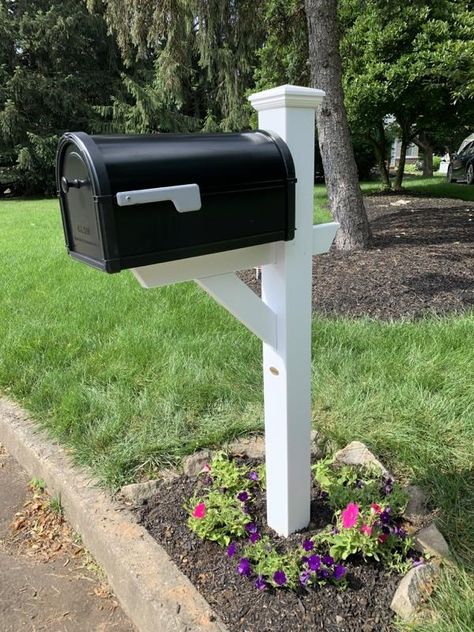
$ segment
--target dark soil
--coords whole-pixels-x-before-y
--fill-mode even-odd
[[[403,195],[399,196],[373,196],[364,198],[374,238],[371,250],[347,253],[332,250],[329,254],[314,257],[313,274],[313,310],[324,315],[357,317],[366,316],[388,320],[402,317],[417,318],[432,314],[444,315],[454,312],[462,312],[474,307],[474,203],[457,200]],[[241,276],[256,292],[260,293],[260,284],[253,271],[245,271]]]
[[[342,592],[333,585],[308,590],[302,589],[297,593],[283,589],[260,592],[254,587],[254,580],[240,577],[236,571],[238,559],[229,559],[224,548],[212,542],[202,541],[186,527],[187,515],[182,506],[192,495],[196,488],[196,479],[183,476],[170,482],[163,483],[156,496],[139,510],[139,520],[152,535],[167,551],[177,565],[189,578],[232,632],[253,632],[310,631],[323,630],[327,632],[392,632],[393,614],[389,607],[400,577],[386,572],[376,565],[358,561],[347,563],[349,588]],[[312,520],[305,534],[312,534],[331,521],[331,510],[317,497],[315,489],[312,504]],[[265,533],[265,502],[263,495],[256,500],[252,514]],[[287,539],[281,538],[279,542],[281,549],[301,543],[306,538],[301,534],[295,534]]]

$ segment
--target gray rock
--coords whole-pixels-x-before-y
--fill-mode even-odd
[[[201,471],[205,464],[209,464],[212,459],[212,451],[205,449],[188,456],[183,461],[183,470],[185,475],[190,476],[197,476]]]
[[[372,466],[380,470],[383,475],[387,476],[391,476],[387,469],[383,465],[363,443],[358,441],[353,441],[335,454],[335,462],[342,464],[353,465]]]
[[[419,486],[411,485],[404,488],[408,495],[408,503],[403,516],[409,521],[413,523],[416,523],[421,521],[423,517],[427,515],[426,502],[426,496],[422,489]]]
[[[433,523],[418,532],[415,538],[415,548],[422,553],[450,560],[452,556],[447,543],[444,537],[434,523]]]
[[[326,441],[317,430],[311,430],[311,454],[312,458],[317,459],[321,459],[325,457],[326,453]]]
[[[405,621],[412,618],[421,604],[431,593],[433,589],[435,581],[439,573],[439,567],[435,564],[431,563],[427,563],[412,569],[403,577],[395,593],[390,606],[393,611]]]
[[[265,442],[263,436],[251,436],[249,437],[245,437],[234,441],[229,444],[227,449],[229,453],[234,456],[244,456],[253,459],[264,459],[265,453]]]
[[[134,505],[142,504],[145,499],[151,497],[156,492],[161,481],[159,480],[152,480],[146,482],[126,485],[121,488],[118,495],[123,500],[127,503],[130,503]]]

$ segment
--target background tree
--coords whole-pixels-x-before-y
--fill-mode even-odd
[[[264,34],[261,18],[265,3],[256,3],[252,0],[161,0],[103,0],[107,22],[116,37],[127,64],[132,67],[137,63],[152,62],[152,80],[146,87],[128,82],[129,94],[132,98],[130,107],[140,109],[145,116],[142,122],[146,128],[169,132],[169,125],[178,125],[182,129],[201,129],[205,131],[227,131],[243,129],[249,126],[251,111],[245,99],[246,91],[254,85],[254,73],[258,50],[262,45]],[[168,124],[156,126],[164,112],[172,113],[175,122],[168,117]],[[95,1],[89,0],[89,5],[95,6]]]
[[[94,106],[105,103],[119,87],[118,59],[114,42],[107,36],[105,23],[100,15],[88,13],[82,0],[2,0],[0,7],[0,126],[0,179],[5,183],[15,183],[15,193],[52,193],[54,189],[54,159],[59,136],[69,128],[93,132],[100,118]]]
[[[365,248],[369,245],[371,233],[358,181],[358,177],[344,102],[342,83],[342,67],[339,49],[339,27],[337,15],[337,0],[306,0],[306,8],[309,37],[309,56],[311,68],[311,79],[313,86],[323,89],[326,93],[326,98],[322,106],[317,109],[316,114],[320,150],[322,155],[331,213],[341,226],[336,237],[337,248],[349,250]]]
[[[398,0],[391,1],[389,12],[383,0],[341,0],[341,15],[344,31],[341,47],[344,63],[344,83],[348,108],[351,119],[374,145],[385,185],[390,185],[382,164],[382,156],[385,143],[384,119],[390,115],[394,116],[399,126],[401,142],[400,159],[395,180],[395,189],[401,188],[404,171],[406,149],[413,140],[424,150],[426,174],[432,173],[432,158],[434,146],[439,147],[442,135],[445,143],[450,144],[448,136],[458,136],[461,121],[472,108],[472,78],[474,74],[474,20],[473,3],[462,0],[439,0],[435,3],[421,0],[411,4]]]

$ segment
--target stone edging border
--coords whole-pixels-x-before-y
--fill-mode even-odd
[[[137,525],[129,511],[115,503],[82,471],[72,464],[72,460],[58,443],[46,437],[29,418],[26,412],[18,405],[4,398],[0,398],[0,441],[8,451],[32,477],[43,478],[50,494],[59,494],[68,522],[81,536],[85,545],[103,568],[114,591],[124,610],[140,632],[227,632],[227,628],[211,609],[209,605],[188,579],[181,573],[165,551],[141,526]]]

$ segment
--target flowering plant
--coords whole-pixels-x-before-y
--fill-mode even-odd
[[[346,467],[336,468],[332,459],[323,460],[315,468],[315,477],[321,488],[321,494],[333,508],[335,522],[311,537],[304,539],[300,546],[284,551],[265,534],[252,516],[255,497],[263,491],[265,483],[263,466],[254,469],[231,460],[221,451],[203,471],[200,491],[185,505],[189,515],[188,525],[200,538],[214,541],[226,548],[227,556],[235,561],[237,572],[244,577],[253,578],[257,589],[310,587],[330,583],[345,587],[347,583],[347,570],[343,563],[350,555],[361,554],[364,558],[371,557],[400,572],[406,572],[413,564],[412,544],[401,524],[401,512],[406,503],[404,492],[397,483],[367,469]]]

